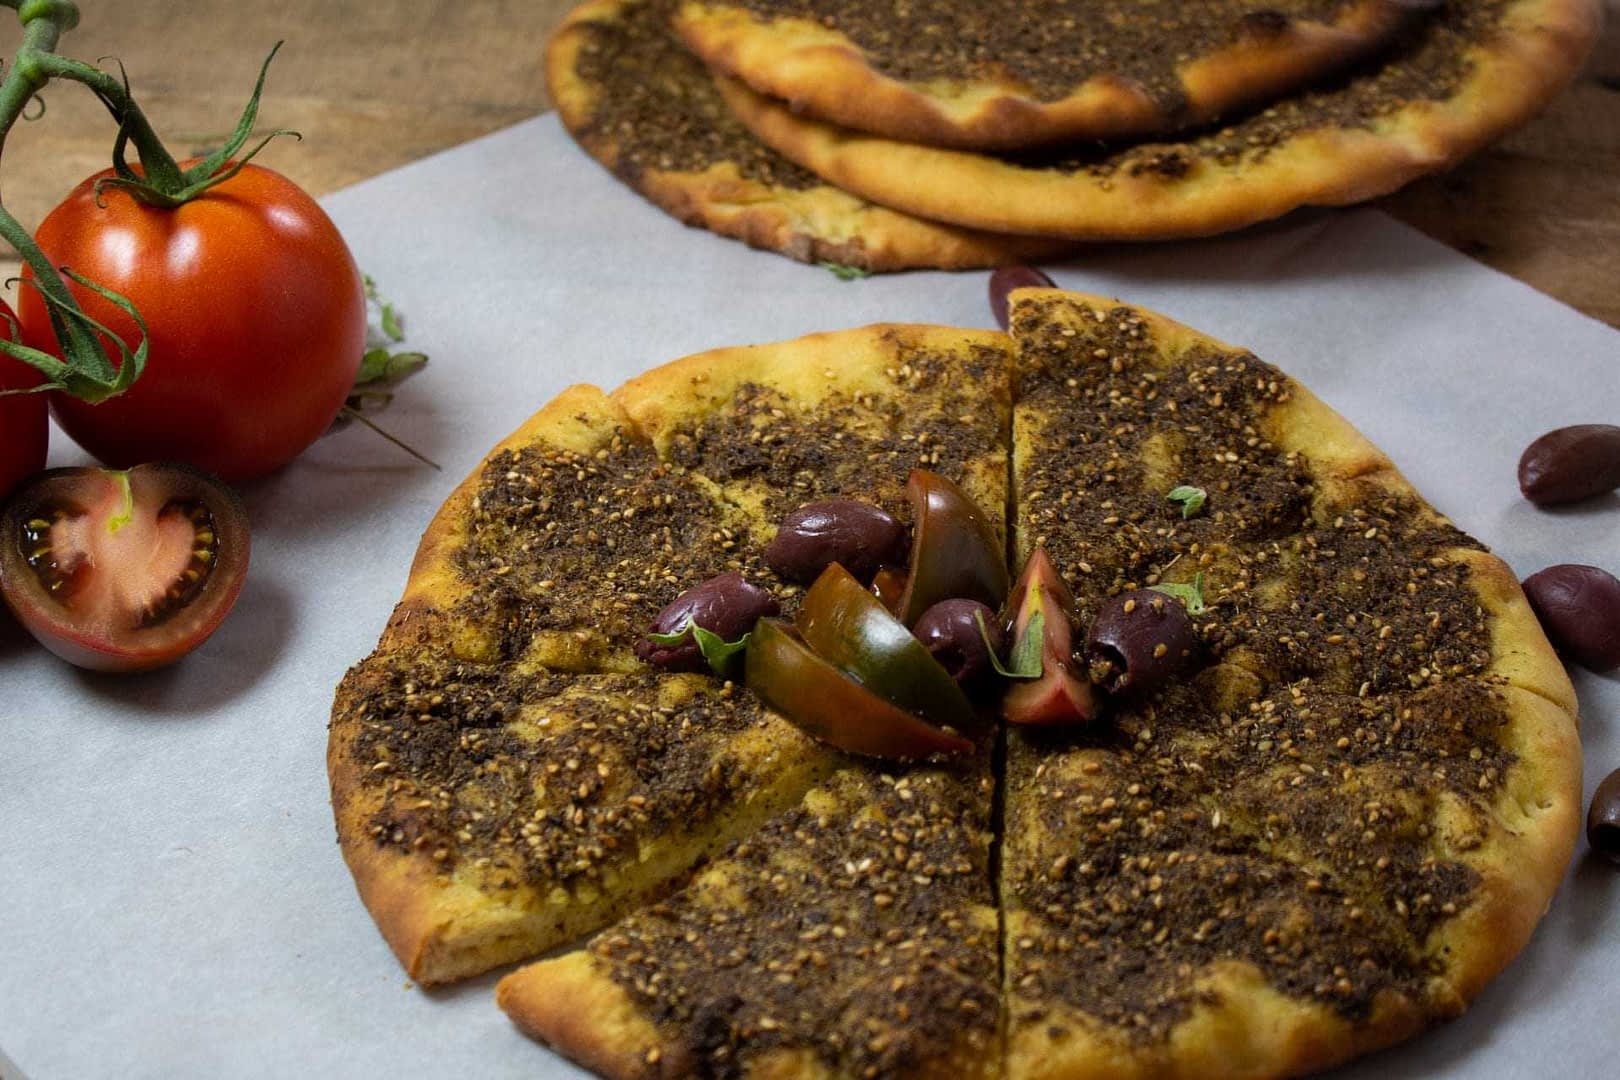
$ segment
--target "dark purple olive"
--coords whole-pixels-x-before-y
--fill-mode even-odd
[[[766,563],[784,579],[803,584],[813,583],[830,564],[839,563],[857,580],[868,584],[881,566],[904,563],[907,545],[905,528],[890,514],[878,507],[858,500],[840,499],[814,502],[802,506],[787,515],[765,553]]]
[[[920,616],[913,628],[913,633],[958,684],[972,681],[990,669],[989,647],[993,646],[999,656],[1003,645],[1003,632],[992,609],[976,600],[950,599],[934,604]],[[989,636],[989,646],[979,628],[981,618]]]
[[[1542,570],[1524,581],[1523,586],[1531,606],[1552,644],[1568,658],[1595,672],[1605,673],[1620,667],[1620,580],[1598,567],[1576,564],[1560,564]]]
[[[1587,817],[1586,832],[1591,849],[1613,862],[1620,864],[1620,768],[1609,774],[1599,785],[1594,794]]]
[[[1091,627],[1086,646],[1089,677],[1110,694],[1137,694],[1150,692],[1164,686],[1192,660],[1198,638],[1184,605],[1174,597],[1145,588],[1117,595],[1104,606]]]
[[[1620,487],[1620,426],[1600,424],[1583,424],[1556,429],[1538,438],[1523,452],[1518,467],[1519,486],[1525,497],[1538,505],[1552,505],[1577,501],[1596,496]]]
[[[1001,329],[1006,330],[1009,325],[1009,293],[1016,289],[1030,287],[1055,287],[1055,283],[1042,270],[1026,265],[1012,265],[995,269],[989,280],[989,301],[992,312]]]
[[[674,633],[694,624],[710,631],[726,641],[734,641],[750,631],[759,618],[778,615],[778,602],[766,591],[747,582],[739,572],[727,572],[688,589],[660,611],[648,632],[662,635]],[[634,646],[635,655],[644,661],[673,671],[706,671],[708,667],[693,636],[688,632],[678,645],[662,645],[643,637]]]

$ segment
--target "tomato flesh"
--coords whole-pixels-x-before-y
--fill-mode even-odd
[[[91,469],[53,469],[22,490],[0,522],[7,543],[0,553],[0,591],[21,622],[51,650],[78,666],[107,671],[144,670],[171,662],[205,639],[221,622],[239,594],[248,559],[247,519],[233,493],[203,474],[176,466],[142,466],[126,472]]]

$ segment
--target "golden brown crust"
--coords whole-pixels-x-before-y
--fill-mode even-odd
[[[1441,790],[1418,844],[1423,856],[1467,868],[1478,877],[1454,911],[1414,945],[1433,973],[1410,991],[1379,990],[1367,1015],[1353,1020],[1321,1001],[1281,994],[1259,969],[1245,961],[1217,962],[1191,975],[1198,987],[1213,992],[1170,1027],[1166,1038],[1146,1042],[1059,1001],[1029,998],[1016,983],[1010,986],[1009,1074],[1047,1077],[1170,1077],[1294,1075],[1321,1069],[1397,1042],[1459,1012],[1523,948],[1561,881],[1579,828],[1581,763],[1573,691],[1509,568],[1496,557],[1470,547],[1438,554],[1435,565],[1466,564],[1467,581],[1489,624],[1489,658],[1477,679],[1497,694],[1506,720],[1496,738],[1508,755],[1506,770],[1486,801],[1483,815]],[[1308,463],[1317,518],[1394,495],[1428,526],[1445,525],[1378,449],[1305,388],[1292,381],[1269,409],[1259,430],[1282,454],[1299,454]],[[1007,858],[1011,867],[1050,855],[1030,806],[1027,777],[1044,775],[1048,789],[1087,788],[1116,766],[1104,751],[1049,757],[1015,747],[1009,761],[1008,808],[1010,837]],[[1164,370],[1239,351],[1162,316],[1104,298],[1033,289],[1013,293],[1015,340],[1021,306],[1066,305],[1138,321],[1154,354],[1135,358]],[[1042,932],[1006,878],[1003,887],[1009,940]],[[1335,854],[1326,850],[1299,865],[1334,867]],[[1298,859],[1303,853],[1273,844],[1271,853]],[[1040,1009],[1038,1023],[1019,1019],[1031,1007]],[[1177,744],[1159,745],[1160,754],[1184,753]],[[1375,774],[1356,781],[1381,792]],[[1009,980],[1019,973],[1014,957],[1008,957]]]
[[[1488,42],[1468,47],[1469,72],[1454,93],[1435,101],[1416,100],[1360,125],[1327,124],[1290,133],[1257,156],[1235,146],[1228,158],[1221,132],[1184,143],[1169,142],[1123,151],[1106,170],[1023,167],[1002,159],[889,140],[803,118],[733,80],[720,80],[727,102],[750,130],[781,153],[840,187],[885,205],[970,227],[1099,241],[1170,239],[1217,234],[1278,216],[1303,205],[1348,205],[1392,191],[1417,177],[1445,169],[1529,119],[1569,82],[1595,37],[1599,10],[1595,0],[1510,0]],[[1355,81],[1344,90],[1321,92],[1324,98],[1354,92]]]
[[[893,140],[964,150],[1012,151],[1065,141],[1132,138],[1201,126],[1243,105],[1272,98],[1346,63],[1387,39],[1413,15],[1412,8],[1386,0],[1363,0],[1345,8],[1333,23],[1291,19],[1280,32],[1242,36],[1203,56],[1189,56],[1176,70],[1186,100],[1182,107],[1168,111],[1135,81],[1109,71],[1093,73],[1056,100],[1043,100],[1010,75],[929,82],[908,81],[881,74],[848,35],[807,18],[782,15],[763,20],[744,7],[715,0],[687,0],[677,9],[674,25],[688,46],[712,67],[742,81],[764,96],[784,100],[796,114]]]
[[[838,264],[876,273],[919,268],[972,269],[1055,255],[1069,246],[1066,242],[1020,236],[999,236],[920,219],[864,201],[832,186],[818,183],[784,184],[745,175],[736,160],[720,160],[700,169],[633,167],[626,157],[626,133],[599,129],[596,123],[601,88],[580,75],[579,60],[593,27],[639,16],[647,9],[642,0],[591,0],[572,11],[554,34],[547,48],[548,87],[564,126],[591,155],[654,204],[678,220],[804,262]],[[716,100],[714,122],[734,125]],[[645,72],[642,77],[654,84],[665,73]],[[782,160],[777,167],[784,173],[793,168]],[[713,94],[706,84],[692,92]]]

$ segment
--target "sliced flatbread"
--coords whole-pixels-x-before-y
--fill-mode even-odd
[[[710,866],[689,888],[603,933],[584,950],[526,967],[500,983],[497,1000],[522,1029],[603,1076],[906,1077],[992,1077],[1000,1074],[998,930],[988,866],[992,783],[986,758],[953,771],[930,769],[884,775],[871,767],[853,767],[810,793],[801,804]]]
[[[754,93],[735,80],[722,80],[722,91],[733,110],[760,139],[833,184],[890,207],[966,226],[1096,241],[1167,239],[1215,234],[1276,217],[1300,206],[1349,204],[1387,193],[1422,175],[1444,170],[1530,118],[1570,81],[1595,37],[1600,15],[1597,0],[1451,0],[1415,27],[1383,63],[1328,87],[1297,94],[1224,127],[1200,135],[1115,149],[1055,150],[1041,157],[1007,158],[940,149],[882,138],[796,116],[785,104]]]
[[[1507,567],[1445,521],[1415,493],[1384,456],[1303,387],[1253,356],[1138,308],[1049,289],[1014,292],[1011,323],[1019,360],[1013,455],[1018,550],[1045,544],[1089,618],[1111,594],[1160,582],[1203,583],[1202,656],[1195,671],[1157,695],[1123,705],[1095,730],[1012,733],[1006,766],[1001,899],[1007,930],[1008,1076],[1288,1075],[1320,1068],[1390,1043],[1456,1014],[1523,946],[1561,879],[1578,829],[1581,773],[1573,691]],[[1208,501],[1189,518],[1165,494],[1182,484],[1205,488]]]
[[[999,529],[1005,505],[1011,359],[1006,338],[997,333],[892,324],[701,354],[658,368],[607,396],[591,386],[569,388],[501,443],[452,494],[426,531],[402,598],[374,654],[348,673],[334,702],[328,758],[339,837],[363,899],[409,973],[422,982],[444,982],[535,955],[598,928],[670,887],[679,875],[788,805],[843,758],[762,707],[750,692],[701,675],[664,675],[637,660],[632,650],[664,604],[700,581],[734,569],[777,594],[785,612],[792,612],[799,588],[774,577],[761,556],[785,512],[815,498],[860,497],[906,518],[905,477],[917,465],[943,472],[981,500]]]
[[[1387,40],[1425,5],[1385,0],[1210,0],[1192,4],[1156,0],[1066,0],[1043,4],[999,5],[963,0],[918,0],[905,4],[872,4],[854,0],[684,0],[676,15],[675,28],[704,61],[812,118],[888,138],[962,149],[1005,151],[1080,139],[1121,139],[1184,130],[1319,80]]]
[[[729,114],[702,65],[680,46],[667,27],[668,7],[657,0],[592,0],[571,12],[553,36],[547,51],[548,89],[566,128],[588,152],[633,189],[681,221],[807,262],[825,262],[874,272],[922,268],[956,269],[991,266],[1054,254],[1065,245],[1055,241],[999,236],[926,221],[868,203],[825,183],[760,144]]]

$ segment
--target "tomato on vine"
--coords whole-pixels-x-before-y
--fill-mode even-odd
[[[46,400],[44,394],[19,392],[38,386],[43,377],[31,368],[7,357],[0,355],[0,502],[29,475],[43,469],[46,458],[48,431]],[[14,318],[9,307],[0,301],[0,336],[15,341]]]
[[[268,169],[248,164],[176,206],[154,205],[136,185],[107,186],[111,170],[85,180],[39,225],[34,239],[47,258],[131,302],[145,325],[147,359],[141,378],[119,395],[94,403],[57,392],[50,406],[63,430],[96,458],[118,468],[155,460],[183,461],[230,480],[253,479],[283,466],[327,430],[351,392],[366,342],[366,303],[361,276],[338,230],[318,205],[293,182]],[[61,356],[47,302],[25,266],[18,311],[26,345]],[[76,282],[68,286],[86,316],[115,332],[131,351],[141,342],[141,328],[123,306]]]

